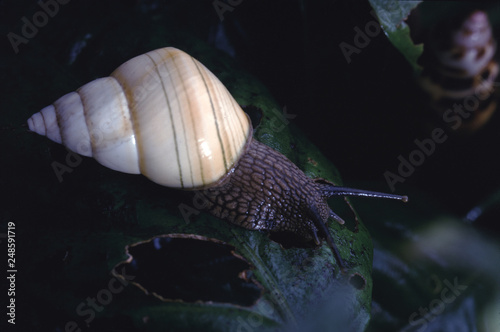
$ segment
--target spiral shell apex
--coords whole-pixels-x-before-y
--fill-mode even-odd
[[[95,158],[101,164],[112,169],[127,173],[142,173],[152,181],[168,187],[190,189],[208,187],[217,183],[229,173],[244,152],[252,130],[248,117],[221,82],[206,67],[189,55],[175,48],[169,47],[149,52],[131,59],[120,66],[108,77],[97,79],[62,97],[27,120],[30,130],[45,136],[77,153]]]
[[[473,132],[486,123],[494,112],[497,106],[494,82],[498,75],[499,69],[498,63],[494,58],[497,46],[487,14],[479,10],[475,10],[461,20],[455,19],[436,25],[424,44],[424,51],[419,61],[423,66],[423,71],[419,83],[423,90],[428,94],[431,106],[447,125],[451,123],[451,127],[459,132]],[[455,107],[466,109],[455,115]]]
[[[30,118],[28,123],[31,130],[62,144],[77,153],[93,157],[104,166],[127,173],[141,173],[156,183],[173,188],[200,189],[196,194],[203,203],[202,209],[221,219],[250,230],[263,230],[285,234],[293,234],[299,242],[311,242],[320,245],[320,237],[325,239],[342,272],[347,270],[327,225],[328,218],[332,218],[341,223],[345,222],[329,208],[327,199],[335,195],[366,196],[408,201],[406,196],[340,187],[324,179],[311,179],[301,169],[282,154],[252,137],[252,127],[248,117],[219,80],[198,61],[178,49],[167,47],[138,56],[121,65],[108,77],[97,79],[62,97]],[[185,219],[190,216],[181,210]]]

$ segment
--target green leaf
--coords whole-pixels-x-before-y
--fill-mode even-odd
[[[417,7],[422,1],[412,1],[378,0],[368,0],[375,11],[385,33],[388,38],[391,42],[404,56],[415,71],[418,72],[422,69],[417,63],[417,61],[423,51],[423,45],[415,45],[410,35],[410,29],[405,20],[413,9]]]
[[[500,295],[497,279],[500,270],[496,263],[500,258],[500,247],[483,233],[479,232],[455,217],[448,214],[421,192],[406,190],[411,199],[405,206],[389,204],[389,202],[379,202],[355,200],[360,213],[370,213],[369,227],[374,243],[374,252],[373,277],[374,281],[373,304],[373,314],[368,331],[394,330],[403,331],[453,331],[463,329],[469,331],[480,330],[486,326],[490,328],[500,320],[491,314],[498,306]]]
[[[80,159],[55,143],[20,129],[9,136],[2,132],[8,155],[22,166],[8,164],[8,171],[17,175],[3,180],[4,190],[12,195],[6,202],[8,215],[14,215],[23,239],[24,260],[22,289],[18,296],[24,300],[23,306],[36,309],[23,311],[23,323],[33,330],[70,330],[75,327],[103,330],[178,330],[230,331],[247,329],[270,330],[293,330],[333,328],[363,331],[370,320],[372,282],[371,278],[372,244],[368,231],[347,200],[341,198],[332,200],[331,205],[346,221],[346,225],[331,223],[329,227],[342,256],[351,268],[345,277],[337,273],[339,269],[328,247],[324,244],[318,248],[283,248],[264,232],[246,230],[198,211],[185,220],[179,206],[184,204],[193,208],[196,204],[191,195],[155,185],[143,177],[118,173],[105,168],[88,158]],[[255,137],[286,155],[311,177],[321,177],[341,185],[339,172],[306,138],[294,125],[297,120],[286,116],[264,86],[239,67],[236,62],[174,25],[169,15],[158,20],[123,20],[121,11],[109,15],[114,28],[96,24],[76,9],[50,22],[45,33],[33,40],[14,62],[8,73],[12,78],[13,89],[19,89],[26,98],[19,99],[20,94],[7,94],[5,100],[6,109],[13,110],[3,118],[7,122],[22,123],[33,113],[90,80],[108,74],[121,63],[131,57],[158,47],[175,46],[190,53],[218,76],[242,105],[251,105],[263,110],[262,119],[256,128]],[[254,305],[246,307],[229,303],[202,302],[192,303],[162,301],[130,283],[122,284],[110,273],[115,266],[126,259],[126,246],[161,235],[174,234],[194,234],[220,240],[235,247],[237,252],[252,265],[252,276],[263,288],[263,295]],[[63,62],[59,60],[83,40],[89,44],[71,61]],[[71,167],[61,178],[62,182],[54,175],[53,162]],[[158,269],[169,269],[159,260]],[[78,26],[77,30],[68,30],[68,26]],[[27,202],[20,209],[18,201]],[[92,35],[88,41],[85,36],[87,32]]]

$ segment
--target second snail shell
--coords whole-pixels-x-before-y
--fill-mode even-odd
[[[191,189],[210,186],[220,181],[234,166],[244,149],[252,130],[248,117],[223,85],[205,66],[183,51],[170,47],[166,47],[143,54],[129,60],[116,69],[109,77],[99,78],[84,85],[75,92],[68,93],[27,120],[30,130],[63,144],[71,150],[85,156],[93,157],[104,166],[126,173],[141,173],[156,183],[173,188]]]
[[[481,10],[476,10],[463,17],[458,17],[450,21],[441,22],[432,29],[425,43],[424,51],[419,61],[423,66],[423,71],[418,80],[421,87],[429,97],[430,106],[446,124],[458,132],[471,133],[482,127],[490,118],[497,108],[495,80],[499,72],[499,66],[495,56],[497,46],[487,14]],[[454,113],[455,105],[465,107],[468,112],[457,121],[458,115]]]

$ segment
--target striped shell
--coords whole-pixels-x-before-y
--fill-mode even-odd
[[[419,61],[424,67],[419,83],[429,96],[431,101],[431,106],[441,117],[456,104],[464,107],[472,114],[464,119],[464,123],[456,130],[463,131],[474,131],[483,125],[490,117],[496,108],[496,102],[494,98],[494,83],[499,71],[498,64],[494,58],[496,50],[496,43],[493,37],[491,25],[485,12],[477,10],[468,15],[462,20],[455,20],[437,25],[431,32],[430,36],[424,45],[424,52]]]
[[[49,138],[84,156],[91,156],[104,166],[126,173],[142,173],[152,181],[168,187],[189,189],[212,186],[228,174],[244,151],[251,132],[251,125],[247,116],[220,81],[204,66],[191,56],[175,48],[169,47],[149,52],[131,59],[120,66],[108,77],[97,79],[62,97],[27,120],[30,130]]]

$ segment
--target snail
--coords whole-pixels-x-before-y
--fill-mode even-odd
[[[458,18],[438,24],[432,29],[430,35],[424,43],[424,51],[418,62],[424,67],[422,73],[418,80],[420,85],[430,98],[431,107],[445,124],[460,133],[472,133],[484,125],[491,117],[497,106],[494,82],[498,74],[498,64],[494,57],[496,50],[496,45],[487,14],[481,10],[476,10],[462,18]]]
[[[344,272],[345,266],[325,224],[330,217],[342,223],[342,219],[329,208],[327,199],[334,195],[349,195],[387,198],[407,201],[407,197],[335,186],[326,180],[309,178],[284,155],[252,138],[252,126],[249,118],[221,82],[205,66],[183,51],[167,46],[138,56],[121,65],[107,77],[97,79],[60,98],[27,120],[30,130],[64,145],[74,152],[94,158],[108,168],[127,173],[141,173],[161,186],[189,190],[198,190],[207,202],[206,210],[215,216],[251,230],[264,230],[272,232],[292,232],[305,241],[314,240],[318,246],[321,238],[325,238],[338,264]]]

